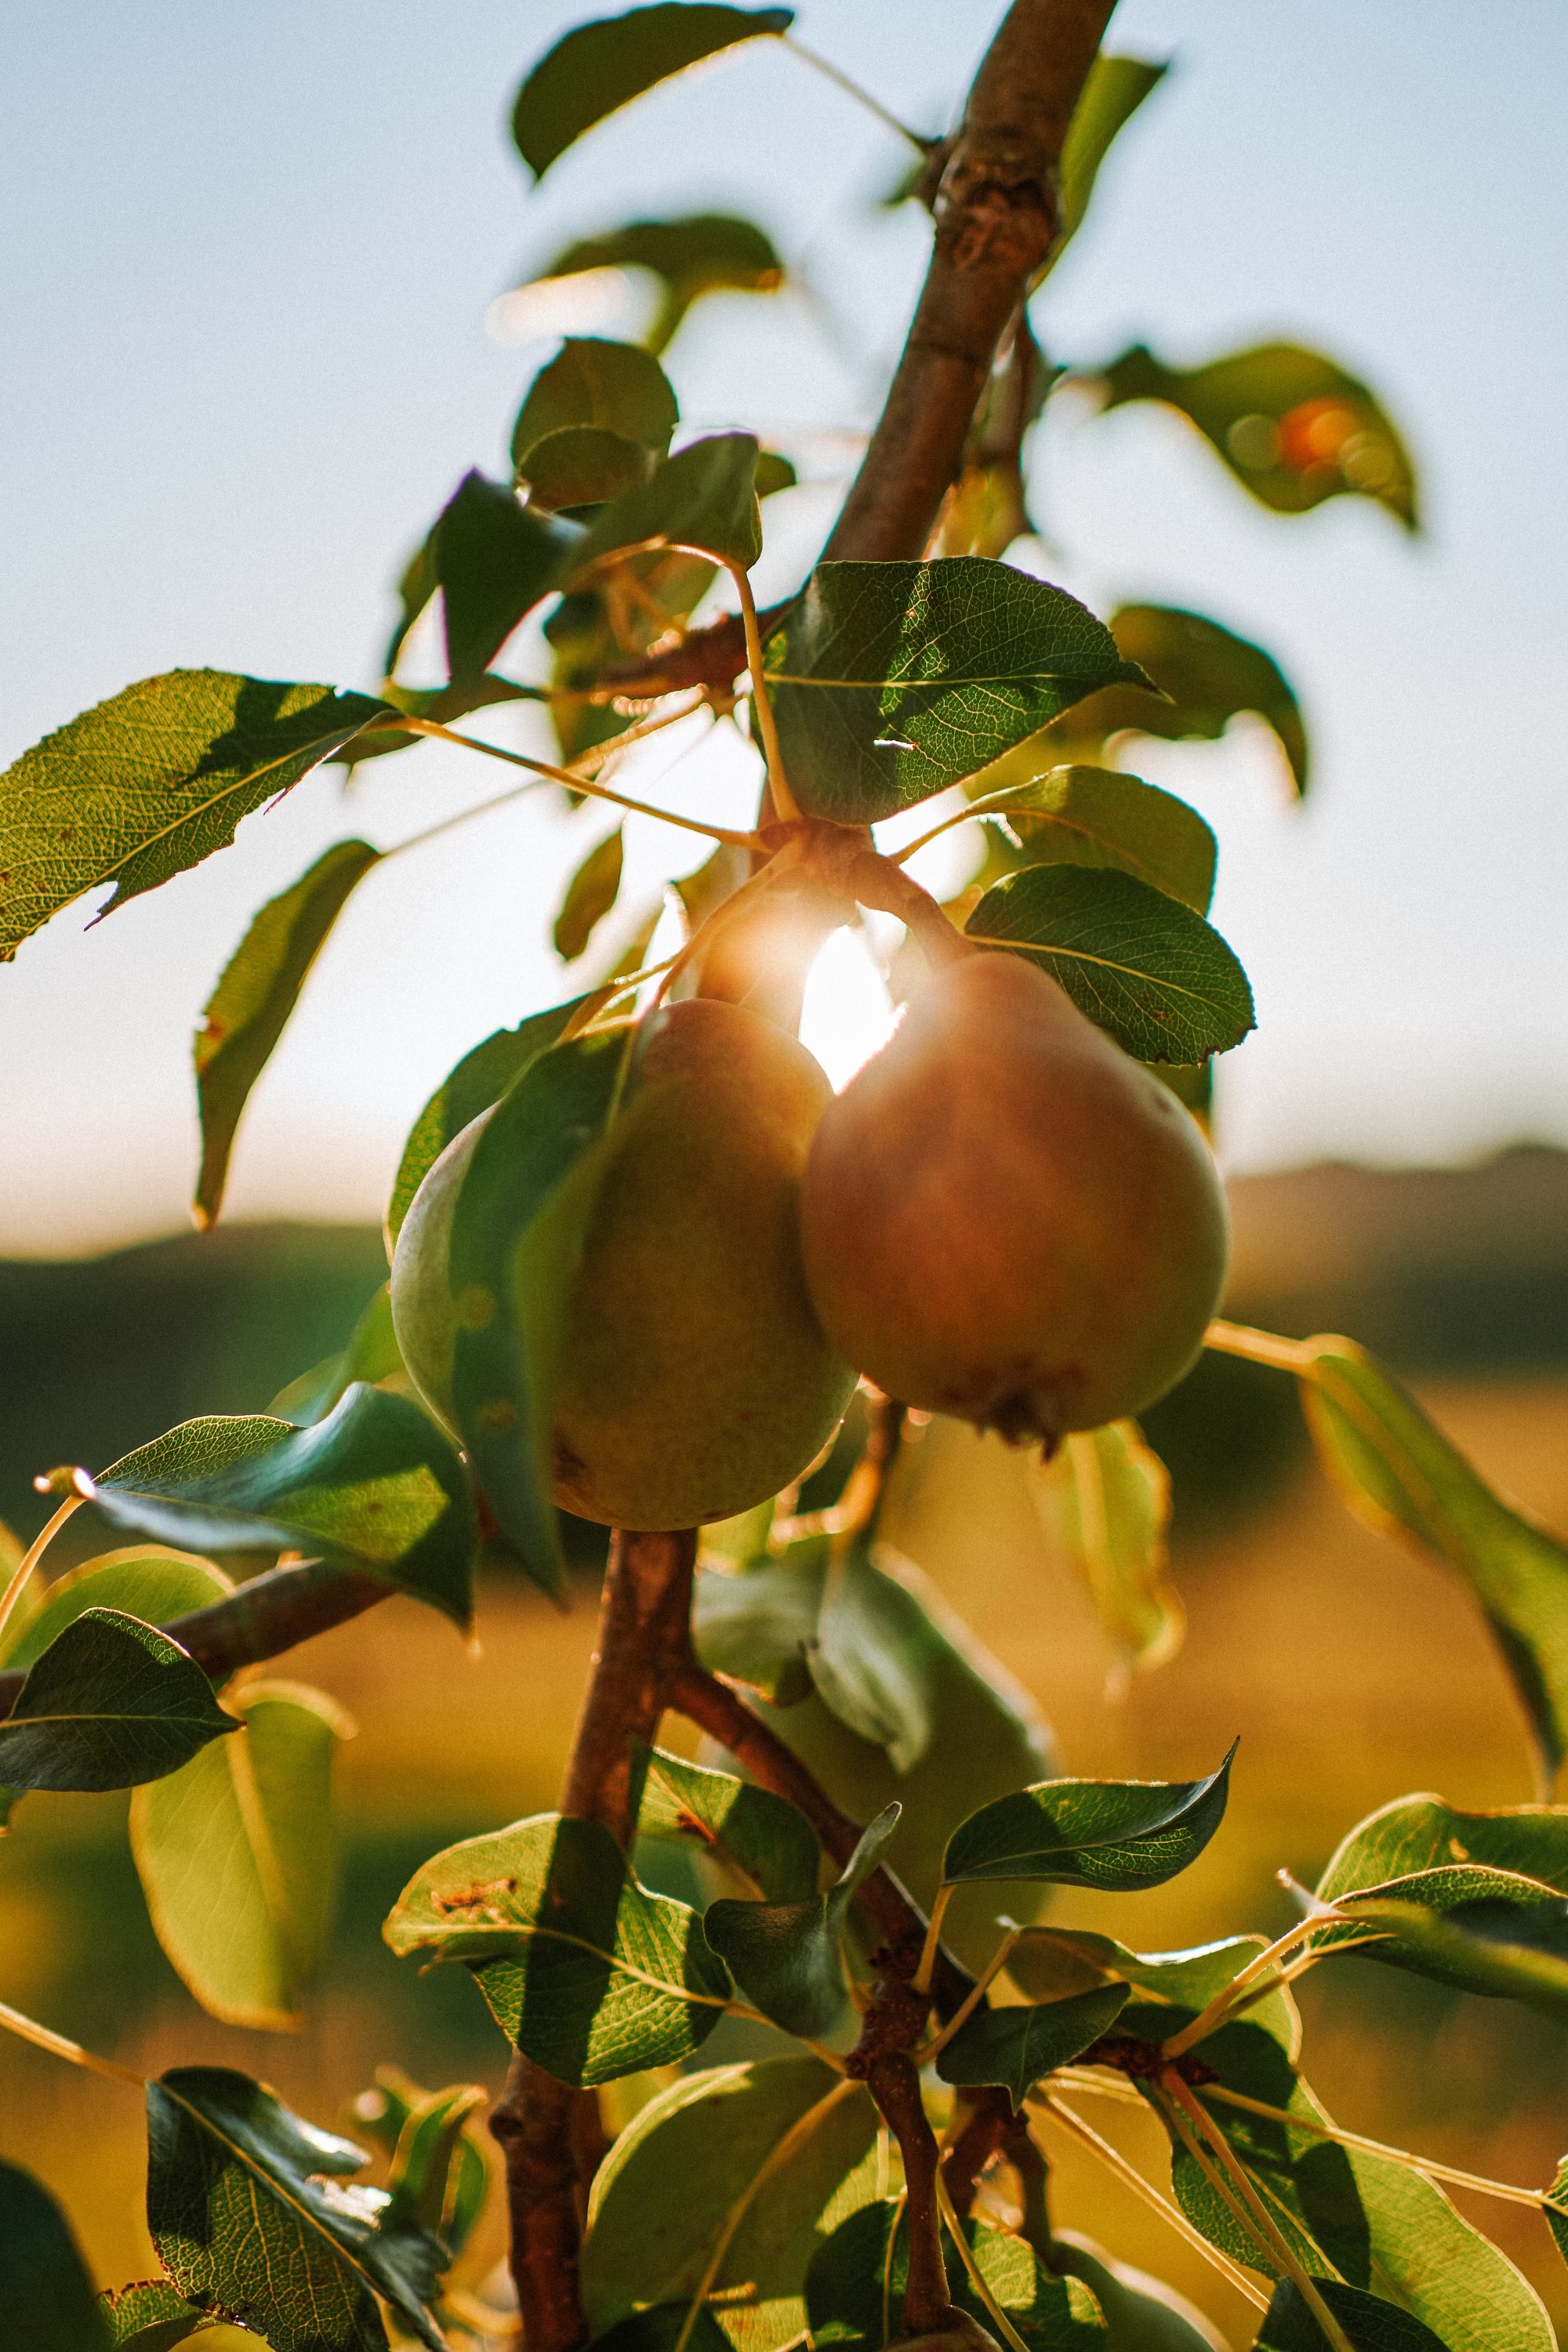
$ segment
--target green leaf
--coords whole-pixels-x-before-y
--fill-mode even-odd
[[[217,1220],[235,1132],[250,1092],[281,1035],[314,961],[353,889],[383,854],[361,839],[336,844],[317,859],[298,881],[260,908],[207,1002],[193,1045],[204,1150],[195,1198],[196,1223],[204,1230]]]
[[[1059,171],[1059,227],[1047,267],[1053,266],[1083,221],[1104,156],[1122,128],[1169,70],[1168,66],[1129,57],[1100,54],[1094,58],[1062,145]]]
[[[392,1319],[389,1284],[384,1284],[367,1305],[356,1323],[346,1348],[290,1381],[268,1406],[268,1415],[302,1427],[321,1421],[335,1408],[349,1387],[358,1381],[373,1386],[407,1381]]]
[[[1436,1796],[1420,1795],[1396,1800],[1368,1817],[1347,1834],[1325,1868],[1317,1890],[1321,1901],[1331,1902],[1422,1873],[1470,1865],[1521,1875],[1568,1895],[1568,1808],[1531,1806],[1471,1813],[1454,1809]]]
[[[1428,1872],[1342,1898],[1340,1906],[1347,1926],[1313,1939],[1317,1948],[1329,1952],[1370,1930],[1383,1939],[1364,1945],[1364,1954],[1467,1991],[1514,1999],[1553,2014],[1568,2011],[1568,1902],[1552,1890],[1517,1874],[1458,1866]]]
[[[520,478],[527,478],[526,462],[533,449],[550,436],[573,427],[595,427],[664,457],[679,415],[677,397],[656,357],[637,345],[595,338],[567,338],[556,356],[537,374],[518,413],[511,438],[511,455]]]
[[[464,2120],[487,2095],[476,2085],[463,2084],[428,2093],[393,2065],[377,2069],[375,2088],[354,2099],[352,2113],[390,2158],[389,2185],[394,2206],[415,2207],[439,2216],[429,2222],[455,2259],[471,2233],[488,2199],[489,2171],[480,2143]]]
[[[664,4],[637,8],[575,27],[551,48],[524,79],[513,106],[512,132],[519,152],[537,179],[586,131],[668,78],[737,43],[763,35],[781,36],[793,20],[793,11],[781,7],[743,8],[705,4],[701,0],[664,0]]]
[[[563,961],[573,961],[585,951],[596,925],[612,910],[619,893],[623,868],[623,826],[618,826],[589,851],[570,879],[552,932],[552,944]]]
[[[755,477],[755,489],[759,499],[766,499],[784,489],[796,486],[798,476],[795,465],[779,452],[764,449],[759,453]]]
[[[805,2288],[813,2346],[844,2345],[872,2352],[905,2337],[900,2311],[908,2276],[908,2231],[902,2199],[865,2206],[840,2225],[812,2262]],[[1095,2294],[1079,2280],[1048,2274],[1022,2238],[972,2222],[965,2227],[973,2258],[985,2284],[1030,2352],[1110,2352],[1114,2343]],[[956,2248],[944,2237],[943,2249],[951,2300],[994,2336],[994,2321],[974,2293]]]
[[[110,882],[116,887],[96,919],[195,866],[232,841],[240,820],[280,796],[387,710],[383,703],[320,685],[269,682],[213,670],[175,671],[138,683],[82,714],[28,751],[0,780],[0,961],[11,960],[18,944],[82,893]]]
[[[1115,682],[1142,684],[1142,673],[1122,659],[1104,625],[1068,593],[998,562],[972,556],[927,562],[827,562],[817,566],[784,631],[770,642],[769,663],[784,757],[797,800],[807,813],[850,824],[875,823],[971,775],[1087,695]]]
[[[563,2082],[588,2086],[690,2056],[712,2029],[729,1999],[727,1979],[704,1944],[700,1918],[688,1906],[642,1888],[611,1834],[598,1823],[542,1813],[491,1835],[468,1840],[431,1858],[409,1884],[384,1926],[384,1938],[398,1957],[418,1954],[472,1966],[498,2022],[525,2054]]]
[[[728,2352],[731,2342],[711,2313],[704,2307],[693,2315],[689,2303],[651,2306],[624,2318],[594,2340],[593,2352]]]
[[[1006,877],[984,894],[968,919],[965,934],[978,942],[1026,955],[1059,983],[1078,1006],[1138,1060],[1189,1065],[1234,1047],[1256,1025],[1250,988],[1239,961],[1222,937],[1189,907],[1125,873],[1063,865],[1031,866]]]
[[[211,1745],[176,1772],[133,1794],[130,1822],[132,1852],[159,1942],[190,1991],[209,2013],[230,2024],[282,2031],[299,2023],[299,1995],[323,1957],[334,1896],[330,1779],[336,1745],[353,1727],[331,1700],[306,1686],[279,1681],[242,1685],[228,1703],[246,1727],[239,1738]]]
[[[841,1944],[853,1895],[881,1862],[901,1810],[895,1802],[866,1827],[840,1878],[826,1894],[795,1902],[756,1902],[722,1899],[710,1905],[702,1921],[709,1947],[724,1959],[743,1993],[774,2023],[801,2037],[818,2041],[837,2032],[850,2012]]]
[[[837,1717],[861,1738],[884,1748],[896,1773],[911,1771],[929,1752],[934,1734],[933,1692],[921,1659],[907,1642],[907,1612],[900,1591],[873,1566],[863,1545],[854,1545],[829,1561],[815,1634],[805,1650],[806,1665],[818,1694]]]
[[[529,490],[529,511],[538,513],[568,512],[595,507],[642,487],[650,479],[656,461],[652,453],[637,442],[598,426],[576,425],[563,428],[534,444],[518,475]]]
[[[440,2352],[444,2340],[429,2312],[444,2250],[426,2230],[385,2224],[387,2192],[345,2182],[370,2160],[361,2148],[301,2120],[264,2086],[230,2069],[191,2067],[170,2070],[148,2086],[148,2227],[169,2275],[184,2295],[238,2315],[264,2332],[274,2352],[384,2352],[386,2338],[374,2297],[384,2298],[420,2342]]]
[[[755,487],[758,444],[750,434],[730,433],[692,442],[663,463],[646,484],[625,492],[594,517],[572,565],[573,580],[579,584],[595,570],[626,551],[674,546],[699,551],[748,570],[761,555],[761,526]]]
[[[469,470],[432,528],[428,570],[430,587],[442,590],[447,657],[453,682],[479,678],[529,611],[556,586],[570,565],[581,535],[570,523],[537,514],[520,504],[511,488]]]
[[[1121,2262],[1079,2232],[1053,2229],[1050,2256],[1058,2272],[1085,2284],[1099,2302],[1107,2322],[1106,2352],[1225,2352],[1225,2348],[1200,2312],[1175,2291],[1145,2272]]]
[[[29,1671],[9,1717],[0,1723],[0,1781],[11,1788],[81,1791],[128,1788],[174,1771],[210,1741],[239,1727],[235,1718],[218,1706],[206,1676],[180,1645],[156,1630],[116,1610],[89,1608],[61,1632]]]
[[[665,350],[692,303],[710,293],[721,291],[774,292],[784,281],[784,265],[770,237],[752,222],[729,215],[700,214],[662,220],[638,220],[566,246],[538,274],[533,283],[605,268],[647,270],[660,283],[660,310],[645,340],[653,352]]]
[[[1015,2108],[1021,2111],[1026,2093],[1036,2082],[1075,2059],[1108,2032],[1129,1996],[1126,1986],[1111,1984],[1063,1999],[1025,2007],[979,2008],[938,2055],[936,2071],[942,2081],[958,2085],[1000,2084],[1011,2092]]]
[[[226,2336],[231,2333],[222,2322],[191,2305],[165,2278],[134,2284],[118,2291],[106,2291],[99,2296],[99,2309],[108,2327],[109,2340],[116,2347],[129,2347],[129,2352],[170,2352],[195,2334],[223,2326]]]
[[[1138,400],[1163,402],[1187,416],[1208,439],[1238,481],[1264,505],[1279,513],[1302,513],[1337,495],[1362,495],[1381,505],[1412,530],[1417,529],[1416,488],[1412,463],[1391,419],[1370,389],[1322,354],[1284,342],[1249,348],[1190,371],[1170,369],[1142,345],[1133,345],[1099,374],[1107,409]]]
[[[1205,1847],[1224,1819],[1234,1746],[1218,1769],[1201,1781],[1174,1783],[1074,1780],[1050,1780],[996,1801],[973,1815],[955,1831],[946,1848],[942,1874],[949,1885],[972,1880],[1033,1879],[1110,1892],[1132,1892],[1162,1884],[1187,1867]]]
[[[1343,2330],[1354,2352],[1460,2352],[1458,2346],[1449,2347],[1420,2320],[1375,2296],[1334,2280],[1320,2279],[1315,2282],[1324,2302]],[[1321,2352],[1325,2340],[1322,2330],[1293,2282],[1282,2279],[1277,2286],[1257,2341],[1258,2352]]]
[[[1042,751],[1031,738],[992,765],[976,782],[990,780],[989,788],[971,803],[973,815],[1005,821],[1022,855],[1009,862],[1019,865],[1065,864],[1124,871],[1205,915],[1213,895],[1218,845],[1210,828],[1188,803],[1129,774],[1085,764],[1041,769]]]
[[[1184,1605],[1168,1575],[1167,1537],[1171,1513],[1171,1483],[1165,1466],[1145,1444],[1136,1423],[1122,1421],[1068,1435],[1052,1461],[1039,1465],[1031,1477],[1031,1492],[1045,1533],[1058,1557],[1066,1560],[1086,1587],[1115,1658],[1112,1680],[1120,1686],[1132,1668],[1152,1669],[1167,1662],[1180,1646],[1184,1628]]]
[[[35,1586],[31,1611],[23,1600],[0,1635],[0,1664],[13,1668],[30,1668],[63,1630],[91,1608],[114,1610],[157,1626],[226,1598],[234,1589],[232,1582],[209,1562],[170,1548],[143,1545],[102,1554],[59,1576],[40,1591]]]
[[[582,2266],[583,2298],[595,2338],[640,2306],[714,2298],[715,2315],[748,2352],[775,2352],[805,2330],[804,2282],[811,2259],[843,2217],[875,2194],[876,2111],[868,2095],[812,2056],[794,2056],[726,2066],[686,2076],[648,2104],[622,2135],[595,2180]]]
[[[405,1142],[386,1214],[389,1256],[418,1186],[448,1143],[502,1095],[533,1058],[554,1042],[590,999],[584,996],[531,1016],[513,1029],[494,1032],[461,1059],[425,1105]]]
[[[637,1822],[638,1837],[690,1842],[749,1878],[765,1901],[779,1905],[797,1902],[816,1896],[822,1856],[816,1832],[801,1813],[783,1798],[733,1776],[689,1762],[656,1748],[647,1751],[647,1769]]]
[[[750,1685],[776,1704],[786,1706],[805,1698],[814,1686],[806,1660],[819,1620],[826,1561],[820,1557],[810,1569],[783,1562],[738,1574],[700,1567],[695,1581],[693,1638],[700,1662],[710,1669]]]
[[[449,1235],[448,1282],[459,1312],[454,1344],[451,1398],[469,1461],[504,1533],[531,1576],[547,1591],[559,1591],[563,1575],[552,1499],[553,1399],[569,1293],[605,1162],[596,1147],[607,1130],[618,1097],[633,1031],[629,1028],[583,1035],[531,1060],[489,1117],[475,1144],[457,1200]]]
[[[1305,794],[1309,775],[1309,747],[1304,721],[1295,692],[1272,657],[1262,648],[1196,613],[1157,605],[1130,604],[1111,614],[1110,631],[1124,656],[1142,667],[1168,701],[1116,688],[1083,718],[1104,719],[1106,734],[1122,727],[1166,740],[1191,738],[1217,740],[1237,714],[1254,711],[1270,726],[1285,754],[1298,794]]]
[[[261,1549],[300,1551],[379,1579],[438,1608],[465,1630],[470,1621],[477,1528],[472,1493],[454,1449],[424,1412],[408,1400],[361,1383],[351,1387],[328,1418],[303,1430],[265,1416],[195,1419],[126,1456],[95,1479],[77,1471],[76,1485],[115,1526],[216,1553]]]
[[[112,2340],[67,2219],[42,2184],[22,2168],[0,2159],[0,2309],[7,2339],[28,2352],[106,2352]]]
[[[1370,2231],[1373,2269],[1382,2289],[1433,2330],[1441,2341],[1469,2352],[1555,2352],[1555,2334],[1539,2296],[1511,2262],[1455,2209],[1442,2189],[1402,2163],[1353,2149],[1346,2152]]]
[[[1352,1511],[1379,1532],[1413,1540],[1460,1573],[1488,1620],[1533,1735],[1542,1781],[1548,1788],[1568,1752],[1568,1547],[1500,1498],[1383,1366],[1352,1341],[1331,1334],[1303,1342],[1312,1360],[1301,1378],[1302,1407],[1324,1468]]]

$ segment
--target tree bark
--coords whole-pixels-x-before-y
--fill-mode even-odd
[[[696,1533],[616,1534],[612,1538],[596,1645],[563,1789],[561,1810],[565,1814],[601,1822],[628,1849],[635,1830],[633,1740],[651,1741],[675,1681],[690,1664],[689,1623]],[[527,2352],[570,2352],[587,2336],[577,2283],[580,2238],[592,2166],[603,2146],[595,2094],[562,2084],[520,2053],[514,2055],[505,2090],[489,2122],[506,2156],[511,2269],[518,2292]]]

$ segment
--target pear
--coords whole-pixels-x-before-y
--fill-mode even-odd
[[[630,1529],[683,1528],[738,1514],[773,1496],[800,1474],[833,1433],[856,1379],[822,1335],[805,1291],[798,1242],[798,1190],[809,1144],[831,1090],[817,1063],[795,1040],[761,1017],[728,1003],[691,999],[662,1009],[647,1023],[609,1147],[572,1289],[553,1424],[554,1499],[582,1517]],[[393,1320],[409,1372],[432,1408],[455,1430],[450,1382],[457,1320],[447,1275],[450,1221],[488,1111],[461,1132],[426,1177],[401,1232],[392,1274]]]
[[[821,1117],[800,1196],[807,1286],[825,1331],[860,1372],[902,1401],[1053,1448],[1063,1434],[1136,1414],[1174,1386],[1194,1360],[1224,1286],[1228,1241],[1226,1207],[1214,1162],[1195,1121],[1158,1080],[1079,1012],[1058,984],[1016,954],[973,951],[940,969],[915,994],[898,1030]]]

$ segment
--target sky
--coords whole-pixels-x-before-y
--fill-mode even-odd
[[[1227,1166],[1251,1171],[1332,1156],[1390,1163],[1466,1160],[1525,1137],[1568,1142],[1568,780],[1561,716],[1568,599],[1563,395],[1568,340],[1559,275],[1568,223],[1560,145],[1568,21],[1557,1],[1121,0],[1109,46],[1175,63],[1107,165],[1092,213],[1037,320],[1055,356],[1087,365],[1141,338],[1180,364],[1280,334],[1328,350],[1387,400],[1418,459],[1428,529],[1415,543],[1360,500],[1287,521],[1258,509],[1169,413],[1058,403],[1034,454],[1041,541],[1023,559],[1104,613],[1130,598],[1187,604],[1268,646],[1299,688],[1312,729],[1317,770],[1306,805],[1289,806],[1272,739],[1243,720],[1219,746],[1140,746],[1138,772],[1194,799],[1221,836],[1215,920],[1252,975],[1260,1028],[1221,1068],[1219,1139]],[[780,298],[718,298],[697,310],[666,356],[689,428],[754,427],[798,457],[805,486],[773,503],[760,593],[793,586],[825,533],[919,288],[930,233],[915,212],[876,209],[905,150],[857,103],[766,41],[641,102],[591,135],[531,193],[503,127],[520,74],[582,10],[551,5],[279,0],[258,12],[188,0],[12,0],[0,28],[5,88],[0,629],[0,762],[131,680],[184,666],[374,688],[401,563],[468,465],[500,474],[517,400],[552,342],[523,341],[504,295],[569,237],[629,218],[711,207],[748,212],[774,235],[795,281]],[[204,866],[88,929],[94,901],[66,911],[0,973],[0,1255],[67,1255],[182,1229],[196,1153],[188,1039],[253,909],[345,833],[387,846],[495,793],[493,764],[434,748],[371,769],[345,798],[339,771],[320,772]],[[375,1219],[419,1105],[468,1045],[573,989],[547,940],[563,878],[606,823],[539,794],[456,829],[374,874],[339,924],[240,1130],[228,1213]],[[919,128],[942,128],[1000,10],[939,0],[803,0],[799,34]],[[731,822],[752,788],[745,754],[712,737],[679,766],[651,745],[633,790]],[[843,954],[813,993],[824,1057],[846,1066],[877,1007]],[[628,835],[628,908],[701,855],[693,839],[637,820]]]

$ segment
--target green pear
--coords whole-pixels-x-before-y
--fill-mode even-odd
[[[745,1511],[785,1487],[822,1449],[841,1417],[856,1376],[824,1338],[805,1292],[798,1243],[798,1188],[811,1139],[831,1091],[818,1064],[795,1040],[761,1017],[731,1004],[693,998],[661,1009],[646,1024],[609,1143],[572,1289],[553,1418],[554,1499],[581,1517],[636,1530],[688,1528]],[[450,1223],[488,1111],[461,1132],[426,1177],[401,1232],[392,1275],[393,1321],[411,1376],[435,1411],[456,1430],[450,1378],[457,1323],[447,1271]]]

